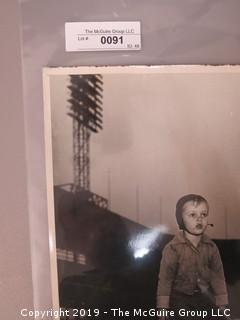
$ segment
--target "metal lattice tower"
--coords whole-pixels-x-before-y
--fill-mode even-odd
[[[76,191],[83,189],[90,190],[90,165],[89,150],[89,146],[90,134],[89,129],[80,124],[77,120],[73,119],[73,137],[74,135],[73,144],[73,153],[74,151],[73,157],[74,165],[73,169],[74,177],[74,186]]]
[[[102,84],[103,84],[101,75],[71,75],[69,88],[71,97],[68,101],[70,102],[70,112],[67,114],[73,118],[73,154],[74,188],[74,192],[83,191],[90,191],[90,138],[91,132],[97,133],[102,127]]]

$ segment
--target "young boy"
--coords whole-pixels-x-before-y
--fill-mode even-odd
[[[216,245],[205,233],[208,223],[209,206],[207,200],[200,195],[190,194],[184,196],[178,200],[176,207],[176,217],[180,232],[164,247],[160,268],[157,296],[157,307],[163,309],[169,309],[174,310],[174,319],[198,319],[203,318],[201,313],[196,313],[196,310],[203,311],[207,311],[207,320],[212,318],[216,320],[216,316],[212,316],[213,311],[216,312],[218,308],[223,312],[228,304],[228,299],[223,268],[220,255]],[[187,311],[195,310],[187,314]]]

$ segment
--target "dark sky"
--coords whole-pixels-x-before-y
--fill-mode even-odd
[[[177,230],[174,214],[175,203],[179,197],[187,193],[199,193],[206,197],[210,204],[210,220],[215,226],[208,232],[211,236],[219,238],[240,238],[239,222],[240,190],[240,150],[239,146],[240,128],[240,92],[239,88],[240,73],[201,73],[201,72],[170,74],[163,72],[159,74],[103,74],[104,87],[103,104],[104,123],[102,132],[91,135],[91,190],[110,200],[112,210],[148,226],[156,226],[161,222],[172,233]],[[54,184],[72,182],[72,120],[66,115],[68,92],[66,85],[69,79],[64,76],[52,76],[51,86],[53,119]]]

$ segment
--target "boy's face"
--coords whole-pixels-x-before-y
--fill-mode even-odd
[[[196,235],[200,235],[204,232],[207,227],[208,221],[208,207],[206,203],[202,202],[198,203],[193,201],[189,201],[184,204],[182,212],[183,221],[186,228],[190,233]]]

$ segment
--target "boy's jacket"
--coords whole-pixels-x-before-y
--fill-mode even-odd
[[[201,239],[197,247],[194,247],[188,239],[184,235],[183,231],[180,231],[165,247],[163,251],[160,269],[157,294],[157,307],[162,308],[169,308],[169,300],[172,290],[183,293],[187,295],[193,295],[195,291],[200,289],[202,293],[207,293],[212,292],[215,297],[215,302],[217,306],[226,305],[228,304],[228,299],[224,274],[221,258],[217,246],[207,235],[203,234]]]

